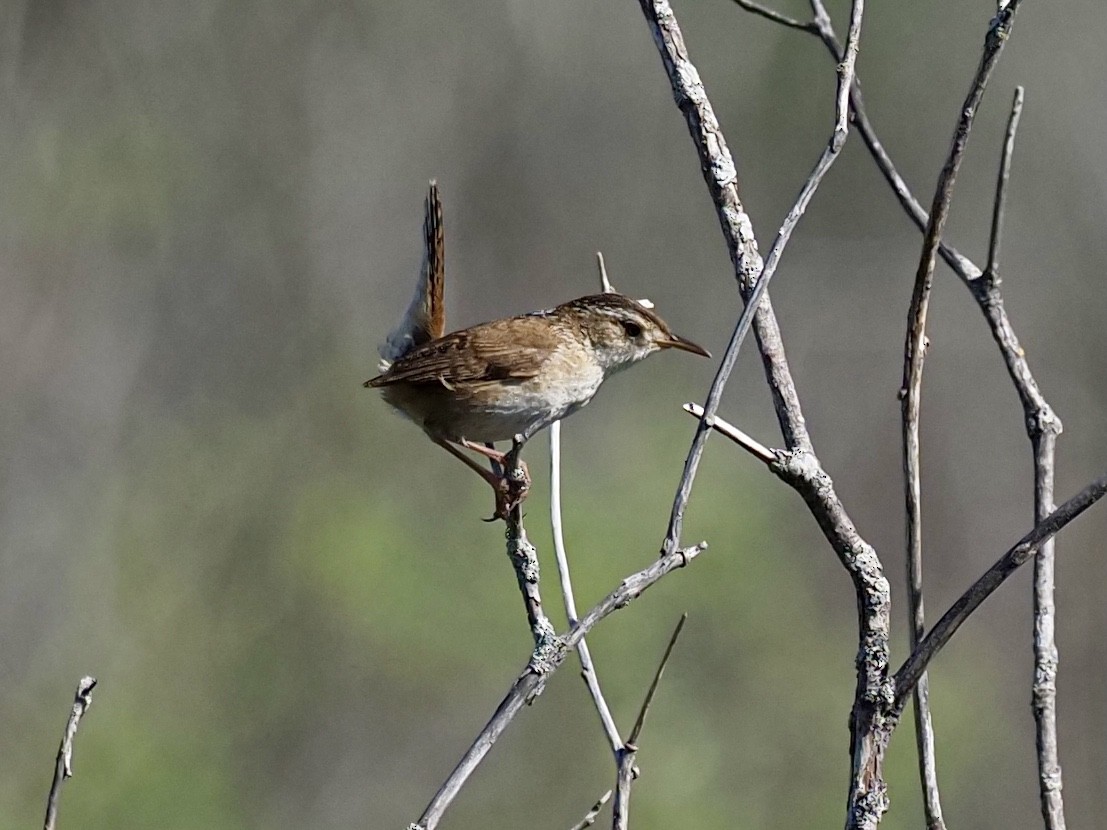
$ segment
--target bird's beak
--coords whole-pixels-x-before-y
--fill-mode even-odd
[[[658,340],[657,343],[662,349],[670,348],[674,348],[682,350],[705,357],[710,358],[711,354],[707,350],[691,341],[674,334],[667,338]]]

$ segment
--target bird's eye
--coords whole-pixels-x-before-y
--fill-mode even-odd
[[[632,338],[636,338],[640,336],[642,332],[642,327],[638,324],[632,321],[624,320],[621,324],[626,334]]]

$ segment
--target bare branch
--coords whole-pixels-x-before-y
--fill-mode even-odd
[[[989,242],[988,261],[984,276],[991,281],[998,279],[998,261],[1006,202],[1007,188],[1010,176],[1011,161],[1017,129],[1023,106],[1024,90],[1022,86],[1018,86],[1015,91],[1011,109],[1008,119],[997,180]]]
[[[521,709],[540,695],[549,676],[559,668],[592,628],[609,615],[630,603],[667,574],[688,564],[708,547],[702,543],[664,555],[646,568],[629,576],[593,608],[563,637],[555,637],[536,650],[522,673],[518,676],[490,719],[428,805],[418,822],[408,826],[414,830],[433,830],[462,787]]]
[[[933,658],[946,644],[964,621],[1016,570],[1038,552],[1043,544],[1100,499],[1107,493],[1107,473],[1098,478],[1047,516],[1006,553],[962,595],[930,631],[895,675],[895,711],[902,711],[907,697]]]
[[[709,419],[704,417],[704,409],[696,403],[690,402],[683,405],[684,411],[706,422],[707,426],[725,436],[759,460],[766,464],[774,464],[778,459],[774,451],[763,445],[722,418],[714,416]]]
[[[732,0],[740,7],[752,13],[784,26],[815,34],[819,33],[815,23],[796,20],[776,11],[749,0]]]
[[[1032,705],[1035,721],[1041,811],[1047,830],[1064,830],[1065,824],[1062,790],[1062,776],[1057,743],[1056,706],[1056,682],[1059,658],[1055,641],[1054,566],[1054,540],[1044,542],[1035,558],[1034,575],[1034,625],[1033,646],[1035,665],[1032,689]],[[1027,414],[1026,422],[1034,459],[1034,499],[1035,521],[1040,523],[1054,508],[1055,448],[1061,426],[1034,386],[1023,388],[1015,377]],[[1015,91],[1002,149],[995,196],[987,266],[984,277],[984,296],[998,297],[999,273],[999,253],[1013,147],[1024,100],[1024,90],[1020,85]],[[1021,354],[1008,355],[1008,364],[1021,359]],[[1037,394],[1038,401],[1027,407]]]
[[[920,445],[919,430],[923,371],[927,341],[925,333],[930,296],[940,240],[950,209],[953,189],[977,111],[1008,34],[1018,0],[1012,1],[1009,11],[998,14],[989,31],[977,71],[961,108],[951,147],[939,177],[924,233],[923,245],[908,314],[902,387],[902,441],[906,518],[908,599],[912,648],[917,647],[925,629],[922,564],[921,474],[919,460]],[[928,829],[944,830],[937,780],[933,731],[929,707],[927,677],[923,674],[914,686],[915,725],[920,776]]]
[[[582,820],[572,827],[570,830],[582,830],[593,825],[601,809],[612,796],[612,791],[608,789],[592,807]]]
[[[1046,830],[1064,830],[1065,826],[1062,792],[1062,775],[1057,744],[1056,683],[1059,659],[1054,634],[1055,615],[1054,598],[1054,541],[1051,537],[1042,544],[1035,559],[1034,574],[1034,629],[1033,644],[1035,664],[1032,692],[1032,704],[1036,727],[1036,746],[1038,762],[1040,802]],[[1056,430],[1047,429],[1031,434],[1035,472],[1035,520],[1041,523],[1054,509],[1055,448],[1060,426],[1058,421]]]
[[[639,738],[644,725],[645,719],[672,651],[687,619],[687,613],[683,613],[673,632],[646,694],[634,725],[627,740],[617,755],[617,766],[615,800],[613,806],[613,830],[627,830],[629,819],[629,801],[632,781],[638,777],[639,772],[635,764]]]
[[[632,781],[638,776],[638,770],[634,763],[637,749],[635,744],[628,742],[620,752],[617,769],[615,796],[612,813],[613,817],[612,824],[613,830],[628,830],[629,824],[629,812],[630,792]]]
[[[81,720],[92,703],[91,693],[98,681],[92,676],[84,676],[78,683],[73,704],[58,751],[53,779],[48,796],[44,830],[54,830],[57,819],[58,804],[62,783],[73,775],[72,764],[73,742]]]
[[[561,504],[560,445],[560,421],[556,421],[549,427],[550,455],[550,501],[551,523],[555,556],[566,615],[570,626],[576,625],[578,619],[563,533]],[[577,648],[583,678],[598,714],[606,737],[613,753],[617,757],[623,744],[609,707],[603,695],[586,641],[582,638]]]
[[[677,640],[680,635],[688,617],[686,611],[680,618],[673,632],[644,699],[637,718],[628,739],[628,743],[637,744],[648,712],[659,683]]]

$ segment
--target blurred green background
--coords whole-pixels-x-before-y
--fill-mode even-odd
[[[58,739],[80,674],[101,679],[61,804],[62,828],[403,827],[416,817],[526,661],[531,645],[499,526],[480,523],[492,503],[485,486],[359,385],[376,370],[376,345],[406,305],[417,267],[425,181],[437,176],[445,199],[450,327],[547,306],[596,289],[593,253],[602,248],[617,288],[652,299],[676,330],[720,353],[742,304],[689,138],[636,2],[152,2],[4,2],[0,15],[0,825],[26,828],[40,821]],[[603,624],[591,639],[601,678],[625,732],[679,612],[691,614],[644,733],[633,812],[637,827],[840,827],[846,790],[856,613],[850,583],[797,497],[732,446],[712,440],[687,519],[686,541],[709,540],[709,553]],[[1025,4],[974,132],[948,235],[979,262],[985,246],[998,144],[1014,84],[1027,85],[1003,256],[1007,305],[1042,386],[1066,425],[1059,449],[1058,498],[1081,488],[1107,462],[1104,369],[1107,24],[1099,0]],[[850,142],[792,242],[772,291],[816,446],[862,532],[879,549],[894,587],[895,664],[905,656],[898,400],[903,325],[920,242],[857,141]],[[923,437],[928,606],[932,620],[1031,523],[1030,455],[1017,399],[970,295],[942,268],[932,307]],[[714,365],[671,353],[616,379],[564,429],[566,524],[582,608],[655,557],[693,425],[678,406],[704,396]],[[675,6],[740,168],[742,190],[764,248],[829,134],[834,68],[821,45],[714,0]],[[1028,568],[990,600],[932,666],[940,777],[951,827],[1036,827]],[[876,127],[923,202],[928,201],[994,3],[869,4],[859,65]],[[569,827],[611,783],[613,767],[575,667],[567,666],[497,746],[446,817],[446,828]],[[1099,506],[1062,535],[1059,547],[1060,744],[1070,825],[1092,827],[1107,810],[1105,512]],[[721,413],[770,445],[780,442],[754,349],[743,354]],[[548,539],[545,436],[527,450],[536,481],[526,522],[543,558],[546,606],[563,626]],[[891,828],[921,827],[910,729],[900,729],[890,748]]]

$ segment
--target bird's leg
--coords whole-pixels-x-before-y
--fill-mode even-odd
[[[497,490],[502,477],[478,463],[451,443],[438,437],[430,436],[434,442],[463,462]],[[502,462],[503,454],[498,452],[498,458]],[[485,455],[490,452],[481,446],[480,450],[486,450]],[[469,446],[467,442],[462,446]],[[497,458],[490,455],[489,458]]]
[[[521,443],[508,454],[465,440],[458,442],[463,446],[497,462],[507,473],[499,475],[478,463],[451,443],[435,436],[430,436],[434,442],[463,462],[486,481],[494,490],[496,497],[496,509],[490,520],[501,519],[506,520],[511,510],[524,499],[530,486],[530,477],[525,464],[520,462],[521,475],[517,481],[512,473]],[[508,467],[508,460],[511,455],[512,464]]]
[[[504,472],[503,464],[495,459],[490,459],[489,462],[494,473],[502,476]],[[483,442],[483,446],[488,449],[495,450],[495,445],[491,442]]]
[[[492,445],[473,442],[466,439],[462,439],[458,442],[464,447],[488,458],[495,462],[502,467],[505,461],[507,454],[498,450]]]

